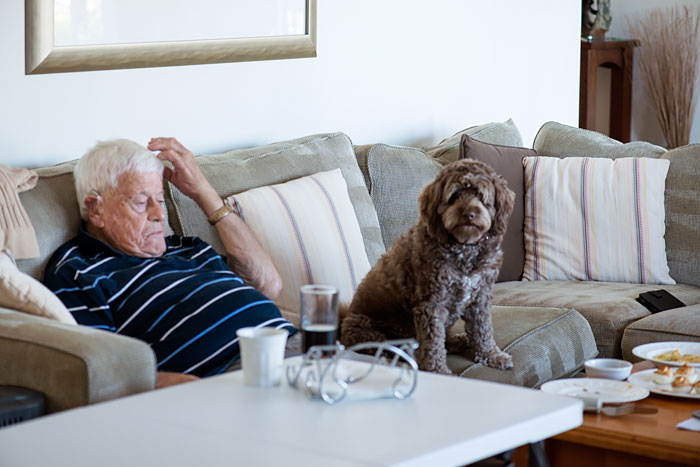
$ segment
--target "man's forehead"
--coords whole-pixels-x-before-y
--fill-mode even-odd
[[[119,177],[118,183],[116,188],[119,193],[126,196],[132,196],[140,194],[148,196],[163,195],[162,176],[156,172],[138,173],[140,172],[126,172]]]

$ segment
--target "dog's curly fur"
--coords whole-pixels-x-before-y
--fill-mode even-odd
[[[362,342],[411,337],[418,339],[417,359],[420,369],[450,374],[446,361],[447,351],[464,351],[469,347],[474,353],[475,360],[491,367],[502,369],[513,367],[511,356],[499,349],[494,340],[491,313],[491,291],[502,262],[501,243],[514,202],[514,194],[507,186],[506,181],[489,166],[479,161],[464,159],[446,166],[419,196],[420,216],[416,224],[402,235],[361,282],[349,307],[345,312],[341,327],[341,342],[347,346]],[[465,319],[465,331],[448,337],[447,331],[459,318]]]

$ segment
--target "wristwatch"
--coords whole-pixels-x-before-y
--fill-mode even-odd
[[[228,198],[222,198],[223,206],[215,211],[209,216],[208,221],[212,225],[214,225],[230,213],[240,215],[237,208],[232,204]]]

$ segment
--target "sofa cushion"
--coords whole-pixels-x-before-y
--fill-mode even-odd
[[[511,118],[504,122],[494,122],[467,128],[456,133],[452,136],[443,140],[436,146],[424,148],[427,154],[436,159],[444,166],[459,159],[460,153],[460,142],[463,134],[467,134],[475,139],[486,143],[497,144],[508,146],[523,147],[522,136]]]
[[[659,289],[658,285],[584,281],[522,281],[518,282],[507,282],[496,284],[493,291],[493,303],[497,305],[541,307],[562,307],[575,309],[588,320],[595,336],[597,346],[601,357],[621,357],[620,346],[624,328],[632,322],[650,315],[650,312],[634,299],[641,293]],[[663,286],[686,305],[694,305],[700,303],[700,288],[682,284]]]
[[[39,246],[40,256],[36,258],[18,260],[17,264],[20,270],[30,275],[36,279],[40,279],[48,259],[57,248],[77,234],[81,221],[72,174],[76,161],[72,161],[50,167],[35,169],[40,177],[35,188],[20,194],[20,200],[27,212],[34,228]]]
[[[555,122],[547,122],[540,129],[535,137],[533,147],[539,155],[544,156],[567,157],[571,156],[586,157],[601,157],[614,159],[624,157],[643,157],[658,158],[667,152],[664,148],[645,142],[637,142],[623,143],[597,132],[573,127]]]
[[[419,216],[418,197],[424,186],[431,182],[443,167],[420,149],[382,144],[375,144],[369,149],[368,158],[368,167],[371,190],[371,197],[377,212],[381,228],[382,236],[387,249],[395,242],[398,237],[415,223]]]
[[[369,152],[372,146],[371,144],[366,144],[364,145],[359,145],[353,146],[353,148],[358,165],[361,171],[364,178],[366,188],[371,194],[371,183],[369,175],[368,162]]]
[[[497,281],[501,282],[521,279],[525,260],[524,234],[523,230],[524,216],[524,203],[525,193],[522,161],[524,157],[537,155],[533,149],[492,144],[481,142],[463,133],[460,145],[460,159],[469,158],[481,161],[489,165],[498,173],[505,178],[509,188],[515,193],[514,205],[502,243],[503,254],[503,263]]]
[[[594,337],[586,320],[574,310],[561,308],[533,308],[517,306],[493,306],[492,311],[495,340],[500,348],[513,356],[513,368],[508,371],[497,370],[477,363],[470,359],[470,355],[448,354],[448,365],[452,371],[461,376],[465,377],[530,387],[537,387],[550,380],[565,377],[578,372],[582,367],[584,361],[594,357],[597,353]],[[459,321],[449,332],[462,332],[464,323]]]
[[[665,199],[666,219],[666,242],[668,262],[671,276],[678,282],[700,286],[700,145],[696,144],[674,149],[665,154],[662,158],[670,161],[670,166],[666,181]]]
[[[41,283],[32,277],[18,270],[16,266],[8,255],[0,250],[0,306],[51,319],[68,324],[76,324],[75,320],[58,297]]]
[[[272,260],[281,277],[283,286],[275,302],[282,309],[293,310],[299,308],[299,287],[308,284],[330,284],[338,289],[341,303],[350,302],[358,285],[370,268],[358,223],[340,169],[336,169],[289,181],[285,183],[252,189],[230,197],[240,208],[241,216]]]
[[[377,215],[364,182],[363,176],[358,166],[350,139],[341,133],[308,136],[297,139],[254,148],[234,150],[214,155],[199,156],[197,160],[204,174],[219,194],[224,197],[254,188],[283,182],[318,172],[340,168],[347,185],[348,193],[360,226],[366,251],[370,264],[374,264],[384,252],[384,245],[382,241]],[[186,236],[197,236],[209,243],[220,253],[224,255],[224,249],[214,227],[209,224],[206,217],[193,200],[184,195],[170,183],[166,192],[166,203],[175,232]]]
[[[694,305],[656,313],[635,322],[626,327],[622,339],[622,355],[624,359],[634,362],[642,360],[633,354],[633,349],[637,346],[656,342],[673,341],[700,342],[700,305]]]
[[[524,159],[526,192],[524,225],[526,257],[523,280],[588,280],[664,284],[674,284],[667,265],[664,235],[664,187],[669,161],[646,158],[626,158],[614,160],[597,158],[573,157],[561,159],[546,157],[528,157]]]
[[[641,361],[632,352],[636,346],[650,343],[666,341],[677,341],[700,342],[700,305],[692,305],[656,313],[635,322],[625,328],[622,340],[622,358],[634,362]]]

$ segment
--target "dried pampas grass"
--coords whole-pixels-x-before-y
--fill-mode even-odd
[[[698,54],[700,50],[700,8],[676,7],[665,9],[657,9],[639,17],[628,19],[629,36],[641,40],[641,45],[637,52],[639,66],[650,98],[669,149],[688,144],[696,103],[695,85],[698,73]]]

